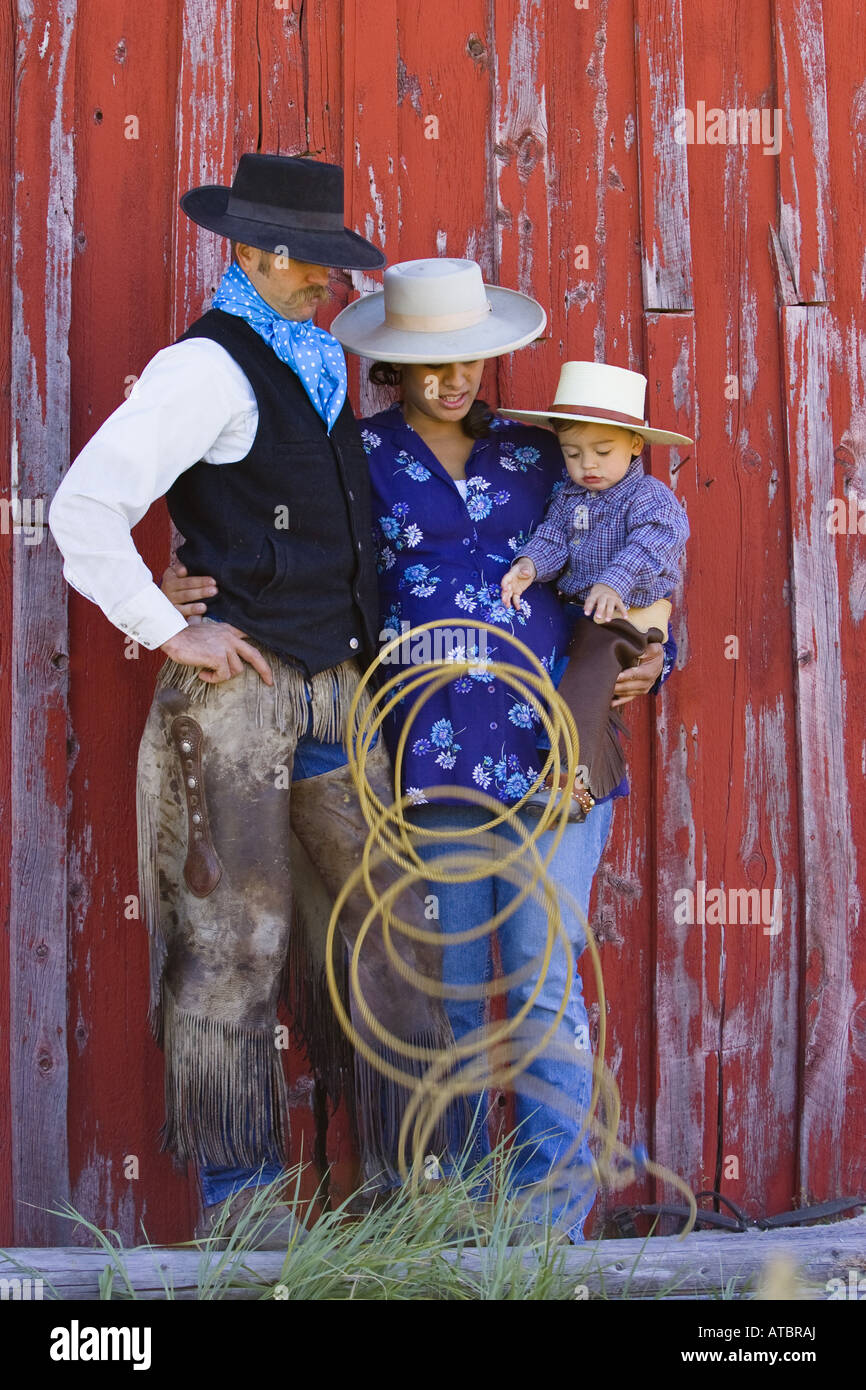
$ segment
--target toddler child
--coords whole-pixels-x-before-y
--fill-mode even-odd
[[[609,795],[622,779],[625,765],[617,730],[624,726],[610,708],[615,681],[622,670],[638,662],[649,641],[665,641],[671,605],[667,600],[675,587],[689,529],[685,508],[667,486],[644,472],[641,455],[645,443],[683,445],[694,442],[685,436],[649,427],[643,417],[647,381],[643,375],[606,364],[568,361],[563,366],[554,403],[549,411],[501,411],[507,417],[555,427],[570,479],[554,496],[544,518],[501,581],[502,601],[519,608],[521,593],[533,583],[556,579],[561,596],[579,609],[568,651],[568,665],[557,689],[575,718],[579,739],[580,772],[571,791],[570,820],[582,820],[597,798]],[[542,809],[550,798],[540,791],[527,802],[527,808]]]

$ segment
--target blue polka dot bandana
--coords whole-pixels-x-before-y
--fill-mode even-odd
[[[342,347],[332,335],[314,325],[312,319],[296,321],[283,318],[260,296],[241,267],[234,262],[223,275],[211,306],[243,318],[298,376],[314,407],[325,423],[329,433],[341,411],[347,397],[347,370]]]

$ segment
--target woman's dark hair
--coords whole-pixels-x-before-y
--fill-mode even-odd
[[[472,439],[487,438],[491,434],[490,423],[493,417],[493,412],[487,403],[480,399],[476,399],[465,416],[460,422],[464,433]],[[399,388],[402,382],[402,373],[399,365],[385,362],[375,362],[369,369],[369,379],[372,384],[381,387]]]

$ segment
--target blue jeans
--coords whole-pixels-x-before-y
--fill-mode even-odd
[[[204,1206],[223,1202],[234,1193],[250,1185],[267,1184],[276,1180],[284,1170],[278,1163],[266,1162],[259,1167],[249,1168],[241,1166],[230,1167],[200,1166],[199,1173]],[[296,744],[292,772],[292,781],[298,781],[333,771],[345,765],[348,760],[343,743],[325,743],[307,734]]]
[[[577,1138],[591,1098],[592,1074],[588,1067],[563,1058],[550,1044],[527,1068],[539,1094],[522,1096],[516,1082],[517,1155],[513,1178],[516,1187],[542,1182]],[[569,981],[566,952],[560,940],[554,949],[544,983],[517,1038],[538,1037],[549,1027],[567,993],[567,1008],[552,1041],[590,1052],[588,1019],[579,972]],[[547,872],[554,885],[568,891],[587,915],[591,888],[609,832],[614,804],[609,800],[597,804],[583,823],[569,823]],[[514,884],[504,877],[490,876],[464,885],[430,882],[429,891],[438,897],[439,921],[444,933],[463,931],[487,920],[518,896],[523,879]],[[553,1221],[565,1228],[574,1242],[583,1239],[583,1222],[595,1199],[595,1186],[590,1177],[590,1152],[586,1134],[550,1198],[535,1196],[527,1210],[528,1219]],[[546,906],[531,895],[498,929],[502,971],[507,976],[526,966],[543,951],[548,929]],[[489,934],[443,951],[443,978],[448,985],[479,985],[492,977],[491,944]],[[490,819],[490,812],[471,806],[428,805],[412,809],[415,824],[434,829],[480,825]],[[457,1040],[483,1026],[485,1000],[446,999],[445,1004]],[[484,1106],[479,1096],[469,1096],[477,1117],[469,1140],[456,1145],[474,1161],[490,1152]],[[526,980],[509,989],[506,1014],[512,1019],[531,994],[539,972],[537,967]],[[586,945],[581,924],[565,909],[561,920],[577,958]],[[427,862],[439,854],[472,848],[472,839],[417,846]],[[539,837],[538,848],[543,858],[552,843],[552,830]],[[519,837],[505,825],[496,831],[511,845]],[[527,818],[523,823],[531,830],[538,823]],[[562,1108],[552,1100],[562,1096]]]

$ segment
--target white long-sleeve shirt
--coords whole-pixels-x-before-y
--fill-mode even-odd
[[[73,588],[97,604],[114,625],[148,649],[157,648],[187,625],[184,618],[161,591],[137,551],[130,533],[156,499],[164,495],[180,474],[200,460],[216,465],[238,461],[249,452],[259,424],[256,399],[248,378],[228,352],[213,340],[199,338],[172,345],[155,354],[127,398],[108,418],[72,463],[50,506],[48,524],[64,559],[64,577]]]

